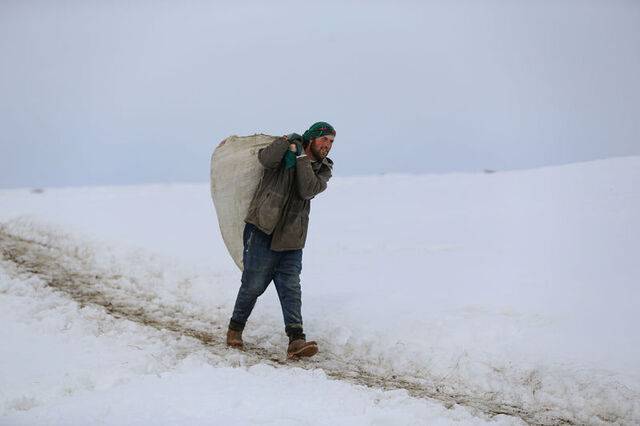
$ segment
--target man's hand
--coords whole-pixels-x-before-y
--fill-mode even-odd
[[[283,160],[286,169],[294,168],[296,164],[296,158],[305,153],[304,152],[302,144],[302,137],[297,134],[293,133],[291,134],[282,136],[282,138],[290,142],[289,148],[285,153]]]
[[[292,133],[287,135],[282,136],[282,138],[290,142],[289,151],[293,152],[297,156],[303,154],[303,149],[302,145],[303,137],[295,133]]]

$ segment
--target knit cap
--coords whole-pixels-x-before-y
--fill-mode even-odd
[[[332,135],[336,135],[336,131],[329,123],[325,122],[316,122],[306,131],[304,132],[303,136],[303,140],[307,143],[316,138],[321,136],[330,134]]]

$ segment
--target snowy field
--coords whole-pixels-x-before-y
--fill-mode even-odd
[[[286,362],[286,338],[274,286],[260,299],[246,329],[247,352],[226,349],[222,342],[241,276],[222,244],[207,184],[0,190],[0,425],[167,424],[373,425],[448,424],[640,424],[640,256],[640,157],[626,157],[556,167],[486,174],[402,175],[333,178],[327,191],[313,201],[308,240],[303,259],[303,314],[308,338],[319,341],[320,353],[308,361]]]

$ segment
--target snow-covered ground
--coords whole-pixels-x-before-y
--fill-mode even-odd
[[[640,288],[640,157],[627,157],[556,167],[488,174],[402,175],[333,178],[327,191],[313,201],[308,241],[303,260],[303,312],[307,336],[319,342],[321,353],[306,362],[284,362],[286,340],[275,290],[271,287],[258,303],[245,332],[250,351],[227,350],[221,342],[241,277],[222,244],[207,184],[0,191],[0,406],[0,424],[301,424],[440,424],[605,423],[632,424],[640,422]]]

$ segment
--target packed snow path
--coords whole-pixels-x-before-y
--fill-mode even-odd
[[[145,286],[138,285],[135,278],[116,274],[112,276],[94,265],[89,251],[80,246],[69,246],[61,243],[58,236],[41,233],[33,239],[13,233],[9,228],[2,226],[0,230],[0,250],[3,262],[15,276],[35,277],[43,281],[46,285],[67,295],[81,305],[98,305],[112,316],[196,339],[219,356],[226,357],[236,352],[225,347],[223,339],[224,325],[185,312],[184,307],[165,303]],[[345,361],[323,348],[316,358],[292,364],[305,369],[321,369],[331,378],[385,390],[404,389],[413,397],[437,399],[447,406],[458,404],[471,409],[484,417],[490,417],[502,414],[517,417],[531,424],[581,424],[586,420],[576,416],[559,401],[556,406],[533,406],[505,400],[500,394],[481,394],[465,393],[460,389],[424,375],[408,376],[380,373],[373,363]],[[248,365],[266,363],[275,366],[287,366],[293,363],[285,361],[285,354],[249,344],[244,353],[243,364]],[[609,413],[597,416],[602,423],[618,423],[625,420]],[[636,397],[631,394],[619,394],[621,401]],[[535,393],[535,377],[531,377],[531,391]]]

